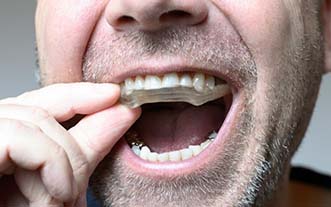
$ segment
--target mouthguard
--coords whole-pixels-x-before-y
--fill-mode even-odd
[[[169,102],[186,102],[191,104],[195,106],[200,106],[206,103],[223,97],[231,92],[230,87],[226,84],[216,85],[213,89],[208,89],[206,88],[203,92],[199,92],[192,88],[186,87],[181,86],[173,88],[165,88],[145,90],[135,90],[128,93],[124,90],[121,91],[120,103],[129,107],[130,108],[135,108],[139,107],[144,104],[150,103]]]

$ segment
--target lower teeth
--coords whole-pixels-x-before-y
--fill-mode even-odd
[[[191,145],[187,148],[175,151],[168,152],[162,153],[160,154],[155,152],[151,152],[151,151],[148,146],[145,145],[141,142],[136,140],[131,143],[132,147],[131,148],[136,155],[145,160],[147,160],[153,162],[169,162],[167,161],[174,162],[179,161],[186,160],[198,155],[199,154],[209,146],[215,139],[217,135],[217,134],[214,130],[208,137],[206,141],[205,141],[199,145]]]

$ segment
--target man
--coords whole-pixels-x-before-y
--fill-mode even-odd
[[[1,174],[0,197],[2,206],[86,206],[86,187],[90,186],[97,199],[106,206],[286,206],[286,192],[291,158],[300,143],[309,122],[317,96],[322,76],[331,70],[330,54],[330,1],[260,0],[241,1],[227,0],[147,0],[143,1],[125,0],[76,1],[72,0],[39,0],[36,13],[36,34],[42,89],[26,93],[17,97],[0,101],[0,170]],[[174,97],[186,102],[196,101],[200,94],[210,92],[221,86],[230,89],[220,97],[198,106],[173,101]],[[146,104],[141,107],[127,107],[119,96],[134,98],[138,91],[143,93]],[[152,100],[152,94],[160,91],[164,93]],[[170,99],[172,103],[158,103]],[[121,95],[119,84],[123,87]]]

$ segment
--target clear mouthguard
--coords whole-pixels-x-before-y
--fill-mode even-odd
[[[230,87],[226,84],[220,84],[222,85],[217,85],[212,89],[206,88],[200,92],[196,91],[194,88],[181,86],[172,88],[166,88],[143,90],[138,90],[126,91],[125,87],[121,89],[121,95],[120,102],[125,105],[131,108],[135,108],[147,103],[168,102],[186,102],[191,104],[195,106],[199,106],[211,101],[218,99],[230,93],[231,92]]]

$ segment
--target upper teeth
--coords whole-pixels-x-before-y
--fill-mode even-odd
[[[165,88],[174,88],[179,86],[183,87],[194,88],[197,92],[202,92],[206,89],[210,89],[210,90],[214,89],[215,85],[215,77],[201,73],[196,73],[192,75],[187,73],[182,74],[180,75],[176,73],[170,73],[164,75],[161,77],[152,75],[148,75],[144,77],[140,76],[133,78],[129,78],[125,80],[123,85],[127,94],[131,94],[135,90],[147,90]]]

